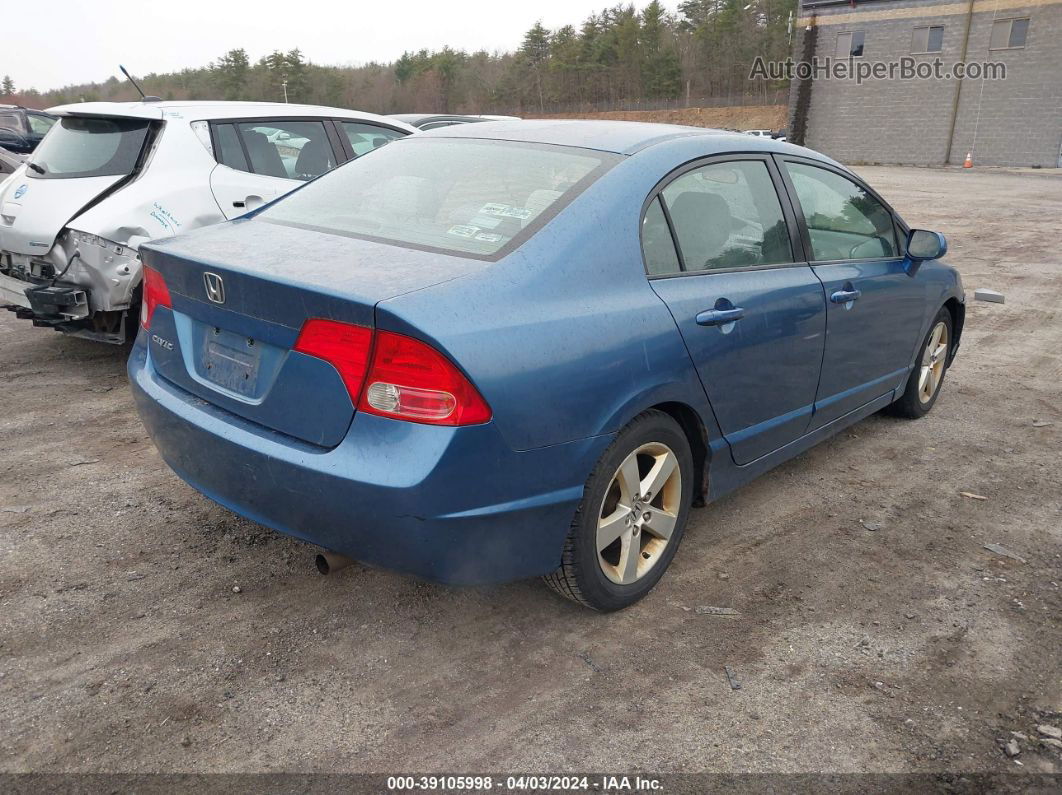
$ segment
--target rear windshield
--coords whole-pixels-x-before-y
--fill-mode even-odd
[[[27,175],[34,178],[73,178],[120,175],[127,175],[132,172],[145,142],[150,124],[149,120],[110,118],[63,117],[44,138],[35,151],[30,162],[38,168],[28,168]]]
[[[411,136],[349,163],[325,175],[261,212],[258,217],[271,222],[425,249],[494,259],[517,247],[621,157],[591,150],[556,146],[467,139],[418,138]]]

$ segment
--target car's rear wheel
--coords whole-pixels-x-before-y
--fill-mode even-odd
[[[902,396],[889,407],[890,412],[896,415],[913,419],[920,418],[928,414],[938,397],[948,366],[948,362],[953,336],[953,323],[951,314],[946,308],[942,308],[935,318],[923,343],[918,360],[910,375]]]
[[[642,598],[657,583],[674,556],[686,526],[693,488],[693,462],[689,443],[680,426],[667,414],[654,410],[643,413],[624,428],[603,455],[588,480],[565,545],[560,568],[544,579],[557,593],[596,610],[611,611],[626,607]]]

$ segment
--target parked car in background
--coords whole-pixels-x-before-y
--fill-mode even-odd
[[[0,105],[0,147],[16,153],[28,154],[33,151],[56,121],[56,117],[50,113],[13,105]]]
[[[60,121],[36,151],[0,188],[0,303],[37,325],[104,342],[122,343],[134,328],[141,292],[140,245],[147,240],[166,237],[237,217],[264,204],[339,165],[416,131],[412,126],[391,118],[327,107],[267,103],[142,101],[133,103],[83,103],[50,109]]]
[[[770,140],[670,125],[549,120],[455,126],[406,138],[344,167],[242,220],[144,246],[145,282],[142,327],[128,364],[138,411],[164,459],[188,483],[235,512],[353,558],[450,583],[496,582],[541,574],[562,595],[599,610],[620,609],[647,594],[675,556],[692,504],[716,499],[882,407],[916,418],[932,409],[963,330],[964,296],[958,273],[937,260],[947,249],[941,234],[911,229],[879,195],[845,167],[810,150]]]
[[[25,160],[25,156],[8,150],[0,146],[0,184],[9,175],[13,173]]]
[[[483,115],[456,115],[434,114],[392,114],[389,118],[394,118],[414,126],[422,130],[428,130],[461,124],[491,121],[520,121],[519,117],[509,116]]]

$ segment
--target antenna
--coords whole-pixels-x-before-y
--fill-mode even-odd
[[[118,65],[121,71],[141,96],[145,101],[147,98],[143,91],[126,69],[123,65]]]

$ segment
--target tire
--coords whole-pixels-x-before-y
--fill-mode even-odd
[[[691,504],[695,469],[688,439],[676,421],[662,411],[650,410],[640,415],[626,426],[603,454],[588,479],[563,549],[560,568],[543,579],[558,594],[598,611],[607,612],[623,609],[643,598],[661,578],[676,553],[686,525]],[[615,533],[615,539],[599,551],[598,532],[605,541]],[[648,500],[634,499],[661,485],[660,492],[648,494]]]
[[[953,322],[951,314],[946,308],[941,308],[932,322],[929,330],[920,347],[917,361],[909,376],[904,392],[901,397],[888,407],[888,412],[894,415],[910,419],[920,419],[930,412],[938,397],[949,365],[949,357],[953,340]],[[943,336],[938,336],[938,331],[943,325]],[[922,380],[928,377],[929,381]]]

